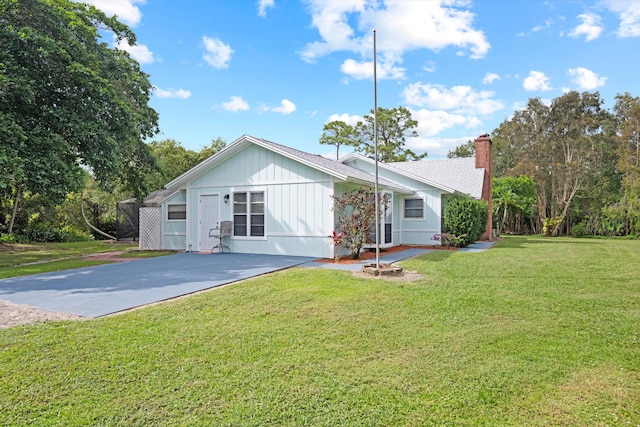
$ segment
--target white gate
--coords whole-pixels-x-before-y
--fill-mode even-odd
[[[160,207],[141,207],[139,210],[139,250],[158,250],[162,249],[162,211]]]

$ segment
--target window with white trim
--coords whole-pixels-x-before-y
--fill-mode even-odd
[[[423,199],[419,198],[408,198],[404,200],[404,218],[411,219],[420,219],[424,218],[424,203]]]
[[[167,207],[167,220],[186,220],[186,204],[168,204]]]
[[[234,220],[233,235],[247,237],[261,237],[265,236],[265,196],[264,191],[258,191],[256,192],[237,192],[233,194],[233,204]]]

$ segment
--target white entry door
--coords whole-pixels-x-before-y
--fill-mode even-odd
[[[209,237],[211,229],[219,229],[219,195],[199,195],[199,214],[198,247],[200,251],[210,251],[214,246],[218,244],[218,239],[211,237]]]

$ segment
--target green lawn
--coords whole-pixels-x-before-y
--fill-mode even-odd
[[[145,257],[165,255],[173,251],[138,251],[138,243],[116,243],[109,241],[88,241],[84,242],[62,243],[18,244],[0,244],[0,279],[26,275],[36,274],[97,265],[114,262],[113,261],[84,259],[84,255],[116,251],[126,251],[125,257]]]
[[[98,320],[40,324],[0,330],[0,425],[22,426],[195,425],[261,426],[272,425],[347,426],[493,425],[508,426],[640,426],[640,241],[509,237],[484,253],[436,252],[403,263],[404,269],[420,271],[424,279],[410,283],[356,278],[349,273],[330,270],[293,269],[178,300]]]

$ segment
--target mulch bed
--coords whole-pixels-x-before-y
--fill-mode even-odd
[[[370,250],[366,250],[360,253],[360,258],[354,260],[348,255],[341,257],[337,263],[336,263],[334,259],[329,259],[329,258],[317,260],[314,262],[336,264],[353,264],[372,259],[375,259],[376,255],[375,248]],[[440,250],[453,251],[459,249],[454,247],[447,247],[427,245],[399,245],[388,248],[380,249],[380,256],[382,256],[406,250],[418,248],[421,249]]]

